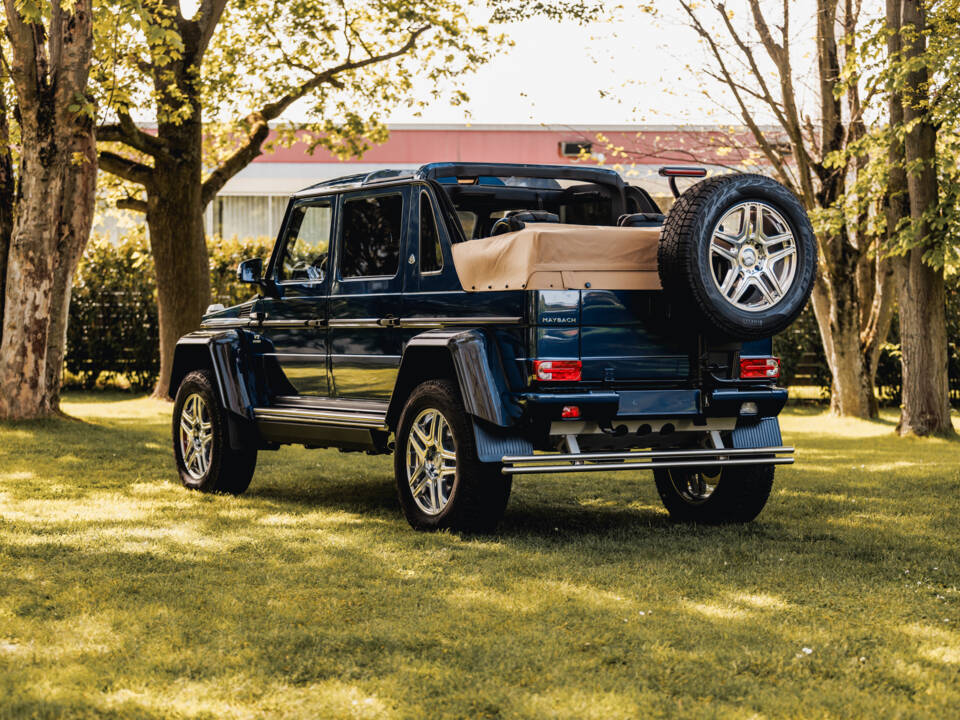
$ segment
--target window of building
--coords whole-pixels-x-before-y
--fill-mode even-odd
[[[319,282],[324,279],[332,225],[333,210],[331,199],[325,199],[295,206],[292,210],[286,232],[283,253],[278,273],[278,280],[307,281]]]
[[[240,239],[245,239],[262,237],[276,238],[289,198],[285,196],[234,196],[228,195],[216,197],[212,204],[212,211],[207,228],[207,232],[226,238],[236,237]]]
[[[420,215],[419,220],[420,242],[420,267],[421,273],[439,272],[443,266],[443,258],[439,235],[429,195],[425,192],[420,193]]]
[[[340,264],[340,277],[347,278],[394,276],[398,269],[403,211],[402,194],[392,193],[350,198],[344,202],[341,225]]]

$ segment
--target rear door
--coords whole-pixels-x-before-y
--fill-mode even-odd
[[[345,194],[341,199],[337,225],[337,240],[335,252],[335,268],[331,289],[329,331],[331,380],[334,396],[342,398],[388,400],[392,392],[401,360],[401,341],[397,324],[400,316],[402,292],[401,252],[404,242],[406,207],[409,202],[409,187],[404,186]]]

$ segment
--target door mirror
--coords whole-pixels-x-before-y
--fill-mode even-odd
[[[244,283],[262,285],[263,262],[261,258],[253,258],[241,262],[238,267],[237,272],[237,278],[239,282]]]

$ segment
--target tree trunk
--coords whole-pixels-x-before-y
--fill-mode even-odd
[[[919,63],[908,73],[903,93],[903,120],[907,129],[904,141],[904,154],[910,213],[919,246],[913,247],[896,263],[899,295],[903,385],[903,398],[898,432],[902,435],[953,434],[949,403],[945,297],[943,270],[936,270],[926,265],[922,259],[932,233],[928,213],[938,205],[938,183],[936,173],[936,130],[929,117],[928,78],[926,67]],[[901,38],[905,62],[921,58],[927,49],[924,33],[925,17],[921,3],[914,0],[903,0],[900,7],[902,28],[912,27],[913,32]]]
[[[202,315],[209,303],[210,289],[209,259],[204,229],[201,176],[202,170],[202,137],[199,107],[193,119],[178,126],[160,127],[159,136],[170,141],[170,146],[185,150],[176,159],[158,158],[156,171],[148,190],[147,220],[157,281],[160,342],[160,375],[154,391],[154,397],[167,397],[175,347],[181,336],[198,328]]]
[[[2,340],[2,334],[7,264],[13,228],[15,181],[11,151],[8,112],[6,96],[0,87],[0,340]]]
[[[821,246],[827,258],[826,264],[822,267],[811,298],[832,379],[830,405],[832,414],[864,418],[875,417],[877,410],[868,353],[862,342],[862,335],[859,291],[856,280],[860,255],[844,237],[821,238]]]
[[[92,120],[87,113],[76,111],[77,100],[86,94],[92,44],[92,13],[90,0],[78,0],[66,14],[58,3],[51,4],[49,49],[43,25],[27,23],[20,17],[15,0],[5,0],[9,36],[13,51],[12,74],[19,102],[21,143],[17,208],[7,266],[2,340],[0,344],[0,418],[13,419],[42,417],[58,410],[59,390],[51,385],[48,363],[62,363],[62,355],[48,358],[52,331],[59,332],[66,324],[64,294],[69,294],[70,275],[88,238],[92,221],[96,160]],[[71,269],[64,279],[57,274]]]

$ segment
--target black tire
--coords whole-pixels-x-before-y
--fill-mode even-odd
[[[770,178],[753,174],[732,174],[709,178],[694,185],[679,197],[665,220],[658,250],[659,275],[665,295],[672,305],[709,335],[728,340],[748,340],[768,337],[783,331],[796,319],[807,303],[815,281],[818,262],[817,244],[807,214],[794,193]],[[762,216],[761,227],[772,228],[784,221],[793,237],[795,257],[767,261],[789,246],[755,242],[745,235],[741,245],[718,243],[732,252],[736,260],[728,260],[710,250],[714,231],[725,217],[743,203],[755,202],[765,210],[744,212],[740,227],[746,232],[750,217]],[[715,276],[727,278],[727,272],[735,270],[729,292],[735,295],[743,282],[744,298],[735,298],[742,305],[757,305],[755,309],[744,309],[725,297]],[[786,278],[788,261],[793,269],[789,286],[779,294],[772,284]]]
[[[768,499],[773,485],[775,465],[746,465],[717,468],[720,472],[714,476],[687,468],[653,470],[657,489],[663,503],[674,521],[710,524],[746,523],[755,519],[763,509]],[[690,492],[688,482],[698,478],[704,480],[708,485],[715,481],[712,492],[701,498]]]
[[[214,388],[214,379],[210,371],[198,370],[188,374],[179,385],[174,406],[172,427],[174,452],[178,471],[182,483],[185,487],[203,492],[214,492],[238,495],[244,492],[249,486],[256,466],[257,448],[231,449],[228,442],[226,413]],[[181,430],[181,421],[187,420],[192,429],[198,427],[190,421],[194,414],[190,409],[184,418],[184,409],[188,401],[196,396],[200,398],[208,409],[204,417],[208,417],[211,448],[208,452],[202,452],[203,463],[197,465],[195,456],[190,456],[191,463],[189,469],[184,459],[184,442]],[[190,455],[189,444],[186,452]]]
[[[489,532],[494,530],[502,517],[508,501],[512,484],[511,477],[501,474],[499,464],[481,463],[477,456],[472,426],[455,385],[445,379],[423,382],[413,390],[402,412],[396,433],[395,472],[399,502],[410,525],[420,531],[450,530],[473,532]],[[416,498],[408,474],[407,462],[409,453],[418,454],[408,444],[415,423],[429,422],[431,412],[440,414],[450,432],[440,444],[441,448],[455,455],[455,472],[445,476],[442,472],[445,462],[434,448],[432,459],[423,462],[424,469],[418,477],[421,484],[426,478],[430,484],[420,488],[422,493],[430,493],[430,499],[419,493]],[[426,465],[439,461],[438,480],[428,480]],[[431,498],[442,497],[446,488],[446,502],[432,502]]]

